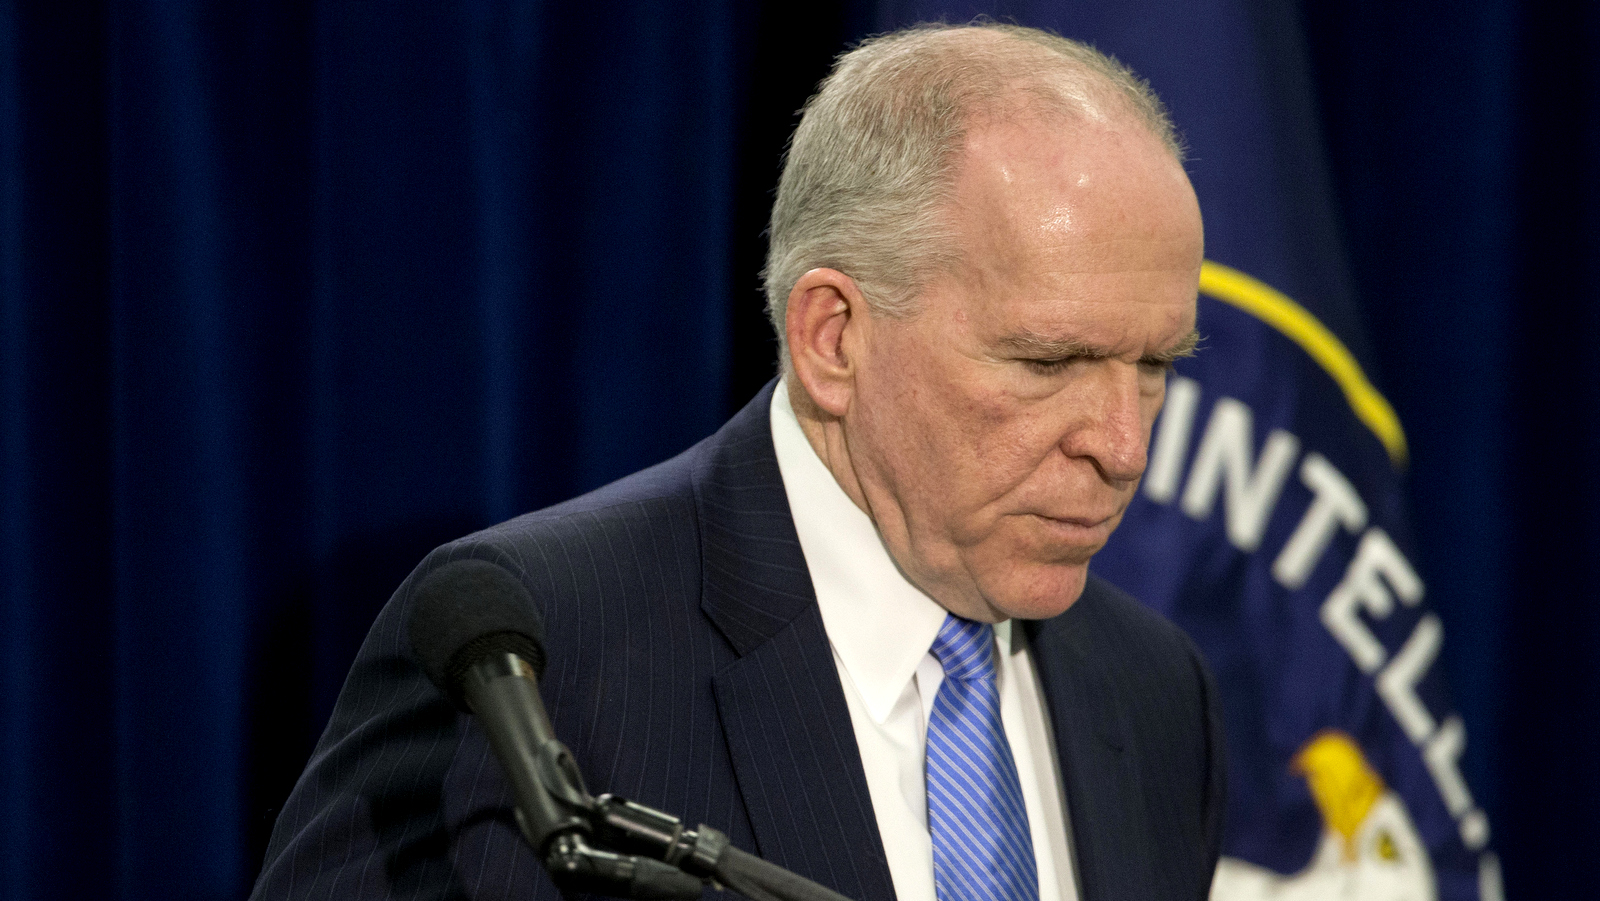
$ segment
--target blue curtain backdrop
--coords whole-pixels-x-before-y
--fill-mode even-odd
[[[913,13],[890,3],[518,3],[0,2],[0,840],[0,898],[236,898],[248,891],[275,808],[302,767],[369,619],[428,547],[468,530],[571,495],[664,457],[708,433],[773,371],[755,286],[766,206],[791,115],[843,43]],[[1600,329],[1600,11],[1576,3],[1480,0],[1465,5],[1303,4],[1298,18],[1313,84],[1342,237],[1371,348],[1363,356],[1407,428],[1416,559],[1448,634],[1443,663],[1474,742],[1465,762],[1492,820],[1510,897],[1598,897],[1600,697],[1600,415],[1600,379],[1589,359]],[[962,7],[1027,21],[1041,3]]]

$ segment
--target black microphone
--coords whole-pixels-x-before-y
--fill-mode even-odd
[[[517,823],[558,886],[565,890],[661,901],[697,900],[709,879],[758,901],[849,901],[846,897],[730,845],[726,835],[704,824],[690,831],[676,817],[611,795],[589,796],[570,752],[556,739],[537,687],[545,665],[543,624],[530,593],[512,572],[489,561],[468,559],[448,562],[427,575],[415,590],[408,631],[415,656],[431,681],[459,707],[475,714],[512,785]]]
[[[703,881],[661,861],[589,848],[583,838],[591,832],[590,820],[597,815],[596,800],[589,796],[570,753],[555,737],[536,684],[544,670],[543,624],[529,592],[515,575],[495,563],[471,559],[448,562],[425,577],[414,593],[409,629],[414,654],[430,680],[458,706],[476,715],[512,786],[517,824],[559,886],[565,889],[648,899],[697,899],[703,887]]]

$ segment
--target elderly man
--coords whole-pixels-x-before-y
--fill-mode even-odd
[[[440,547],[397,592],[363,647],[322,742],[279,820],[256,898],[553,897],[556,891],[515,829],[508,789],[480,730],[424,679],[405,635],[415,585],[444,562],[479,557],[511,569],[541,604],[550,659],[542,687],[553,721],[590,784],[725,830],[736,844],[862,901],[1037,901],[1205,898],[1218,854],[1223,782],[1217,704],[1201,659],[1178,630],[1087,572],[1135,491],[1170,361],[1191,351],[1203,232],[1165,111],[1139,80],[1090,48],[1024,28],[993,26],[922,28],[881,37],[847,53],[807,108],[792,143],[774,210],[766,284],[785,374],[715,435],[675,459],[578,499]]]

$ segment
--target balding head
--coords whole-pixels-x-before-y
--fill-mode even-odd
[[[765,280],[769,314],[780,342],[785,370],[789,367],[785,330],[786,306],[791,289],[802,274],[816,268],[835,269],[853,278],[876,315],[901,316],[914,312],[917,297],[932,278],[950,271],[963,258],[948,214],[967,132],[987,122],[1037,116],[1064,130],[1095,123],[1130,122],[1142,127],[1181,162],[1181,148],[1163,105],[1146,84],[1120,63],[1084,44],[1038,30],[984,22],[965,26],[925,25],[875,38],[842,55],[817,93],[806,104],[800,124],[792,138],[772,214]]]

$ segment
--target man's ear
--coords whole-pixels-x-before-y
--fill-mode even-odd
[[[858,361],[851,356],[862,348],[860,332],[868,327],[868,314],[864,297],[853,279],[838,270],[818,268],[807,272],[797,280],[790,293],[786,313],[786,336],[791,360],[796,377],[812,400],[826,414],[841,418],[849,408]]]

